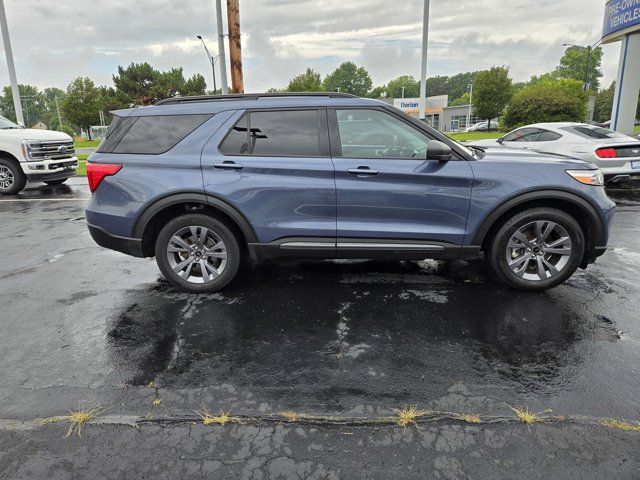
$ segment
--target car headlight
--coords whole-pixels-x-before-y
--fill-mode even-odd
[[[597,169],[595,170],[566,170],[566,173],[582,184],[597,186],[604,186],[604,175],[601,169]]]
[[[22,152],[25,160],[30,161],[42,161],[42,142],[35,140],[22,140]]]

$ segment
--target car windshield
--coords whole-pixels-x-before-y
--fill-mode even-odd
[[[625,138],[626,135],[605,128],[593,126],[584,125],[580,126],[561,127],[561,129],[585,138],[592,139],[614,139]]]
[[[0,129],[17,129],[21,128],[18,125],[4,117],[0,116]]]

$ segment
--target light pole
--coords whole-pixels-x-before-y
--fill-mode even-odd
[[[212,69],[213,82],[214,90],[214,95],[217,91],[216,79],[215,70],[215,62],[218,58],[220,56],[212,57],[201,35],[197,35],[197,37],[201,42],[203,46],[210,61]]]
[[[24,120],[22,112],[21,103],[14,62],[8,27],[4,5],[4,0],[0,0],[0,23],[4,46],[11,86],[13,100],[17,123],[22,127],[24,127]]]
[[[426,98],[426,83],[427,61],[428,39],[430,4],[430,0],[424,0],[423,23],[422,48],[422,56],[420,76],[420,88],[419,111],[419,119],[423,121],[425,120]]]
[[[472,111],[473,89],[473,82],[469,84],[470,93],[469,106],[467,124],[467,128],[471,126],[470,121],[471,123]]]

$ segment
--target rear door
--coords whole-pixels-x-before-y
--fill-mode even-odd
[[[469,162],[457,159],[446,162],[426,160],[428,145],[432,139],[405,120],[383,108],[345,108],[328,110],[333,158],[336,170],[338,256],[344,256],[350,250],[411,250],[415,248],[426,250],[440,250],[462,244],[465,231],[473,177]],[[357,245],[362,241],[373,246]]]
[[[326,110],[322,108],[297,108],[293,109],[261,109],[238,111],[212,138],[202,152],[202,165],[205,193],[219,197],[235,206],[251,223],[261,243],[297,240],[303,244],[314,239],[326,240],[324,248],[332,255],[335,250],[336,224],[336,198],[333,166],[329,150]]]

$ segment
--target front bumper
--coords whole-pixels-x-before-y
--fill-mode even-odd
[[[20,165],[28,180],[32,182],[43,181],[56,180],[73,176],[78,166],[78,158],[75,156],[68,158],[31,162],[21,162]]]
[[[103,247],[137,257],[143,257],[142,248],[142,243],[141,239],[130,238],[113,235],[107,232],[103,229],[95,225],[87,224],[90,233],[94,241],[99,245]]]

